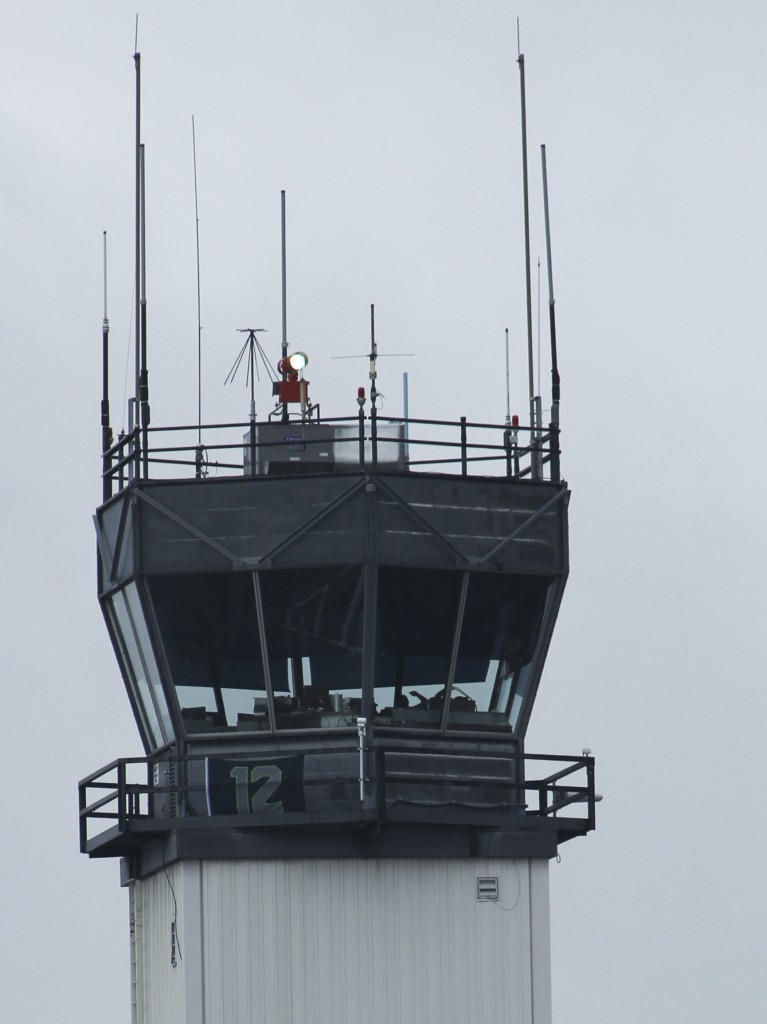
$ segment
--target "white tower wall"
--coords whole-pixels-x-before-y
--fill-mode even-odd
[[[134,977],[134,1024],[524,1024],[551,1024],[548,862],[544,859],[484,859],[185,860],[131,884],[132,953]],[[498,878],[498,900],[477,900],[477,878]]]

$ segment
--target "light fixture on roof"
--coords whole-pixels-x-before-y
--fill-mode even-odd
[[[308,363],[308,356],[303,352],[298,351],[292,354],[288,358],[288,363],[291,368],[296,371],[302,371]]]

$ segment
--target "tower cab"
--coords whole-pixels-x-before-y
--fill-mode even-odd
[[[185,441],[184,431],[135,431],[116,442],[104,455],[105,501],[96,514],[99,598],[144,746],[145,758],[122,760],[81,785],[82,847],[94,856],[129,855],[128,871],[150,871],[159,846],[181,857],[188,848],[223,857],[244,843],[282,850],[310,839],[332,853],[397,848],[425,855],[447,842],[469,852],[491,841],[508,854],[552,855],[558,842],[593,826],[593,785],[590,758],[563,759],[544,779],[532,777],[524,739],[567,576],[567,487],[558,475],[558,431],[503,425],[380,419],[374,403],[358,397],[358,416],[327,420],[309,403],[302,371],[274,388],[279,404],[269,419],[231,427],[231,442],[210,451]],[[92,806],[94,789],[112,786],[113,805]],[[111,813],[111,827],[93,834]],[[170,476],[166,454],[175,452]]]

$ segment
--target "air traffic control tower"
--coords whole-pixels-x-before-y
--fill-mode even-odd
[[[144,746],[144,757],[117,760],[80,783],[81,848],[91,857],[121,857],[122,882],[129,890],[135,1024],[467,1024],[542,1024],[550,1020],[548,864],[560,844],[594,827],[593,758],[526,754],[524,740],[567,575],[567,486],[559,477],[557,432],[511,426],[379,419],[369,404],[346,421],[307,416],[234,426],[235,441],[204,452],[176,431],[137,428],[105,451],[105,500],[97,512],[99,598]]]
[[[108,426],[108,397],[103,401],[103,502],[96,512],[99,599],[144,748],[144,756],[118,759],[80,782],[80,848],[92,858],[118,857],[129,896],[133,1024],[551,1024],[548,866],[559,845],[594,828],[593,758],[527,753],[524,740],[568,573],[567,486],[560,473],[558,424],[440,422],[379,416],[375,391],[375,342],[371,342],[371,394],[358,393],[347,418],[326,419],[310,401],[305,356],[283,354],[274,386],[276,408],[268,418],[227,426],[158,428],[149,425],[144,344],[139,336],[134,426],[114,442]],[[259,342],[251,331],[244,346],[252,369]]]

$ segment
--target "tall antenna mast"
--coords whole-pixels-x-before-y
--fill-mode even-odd
[[[145,193],[144,148],[141,142],[141,60],[140,53],[134,52],[136,75],[136,226],[136,268],[136,379],[135,402],[137,410],[137,428],[139,413],[142,433],[142,456],[145,476],[148,472],[148,429],[150,420],[147,364],[146,281],[145,246]]]
[[[148,475],[148,430],[150,417],[149,412],[148,389],[147,352],[147,310],[146,287],[146,242],[145,227],[146,223],[145,206],[145,150],[143,142],[140,146],[140,191],[141,199],[140,206],[141,228],[141,305],[140,309],[141,321],[141,363],[139,396],[142,433],[142,451],[144,466],[144,476]]]
[[[198,391],[198,445],[201,444],[202,401],[201,397],[202,391],[201,376],[202,372],[201,365],[201,295],[200,272],[200,252],[197,173],[196,153],[195,120],[192,114],[193,169],[194,176],[195,223],[196,227],[196,265],[197,287],[197,347]]]
[[[552,398],[553,405],[558,409],[560,397],[560,379],[557,360],[557,349],[555,315],[555,301],[554,297],[550,232],[546,154],[545,145],[541,145],[545,227],[549,300],[549,313],[551,348]]]
[[[535,398],[532,311],[532,298],[530,254],[529,204],[528,181],[527,141],[524,55],[520,53],[518,57],[518,63],[520,72],[522,144],[523,178],[523,192],[525,247],[526,297],[528,352],[528,366],[530,417],[531,429],[535,421]]]
[[[509,427],[511,422],[510,409],[510,383],[509,360],[509,331],[507,327],[505,330],[505,368],[506,390],[506,410],[505,425]]]
[[[136,312],[135,329],[135,362],[134,417],[138,406],[141,381],[141,317],[139,313],[141,302],[141,145],[141,57],[139,52],[134,52],[135,74],[135,200],[135,308]],[[129,423],[130,428],[136,424]]]
[[[377,402],[378,394],[376,381],[377,377],[377,349],[375,337],[375,306],[371,302],[370,311],[371,348],[369,359],[369,371],[371,403],[371,450],[373,467],[377,467]]]
[[[102,389],[101,412],[102,444],[102,452],[106,453],[111,445],[110,411],[109,406],[109,325],[107,305],[107,232],[103,231],[103,238],[104,306],[104,314],[102,324]],[[104,479],[104,500],[108,499],[108,481]]]
[[[558,369],[555,315],[555,302],[554,298],[550,230],[548,195],[546,155],[545,145],[541,145],[541,150],[545,227],[548,280],[549,302],[549,316],[551,351],[552,397],[551,419],[552,435],[551,439],[552,459],[552,479],[559,480],[559,463],[558,442],[559,420],[560,386],[560,377]]]
[[[281,353],[284,367],[287,366],[288,349],[287,336],[287,300],[286,277],[286,194],[284,188],[281,192],[281,274],[282,296],[282,346]],[[287,422],[289,418],[287,403],[283,403],[282,421]],[[282,375],[283,381],[287,380],[287,370],[283,368]]]

